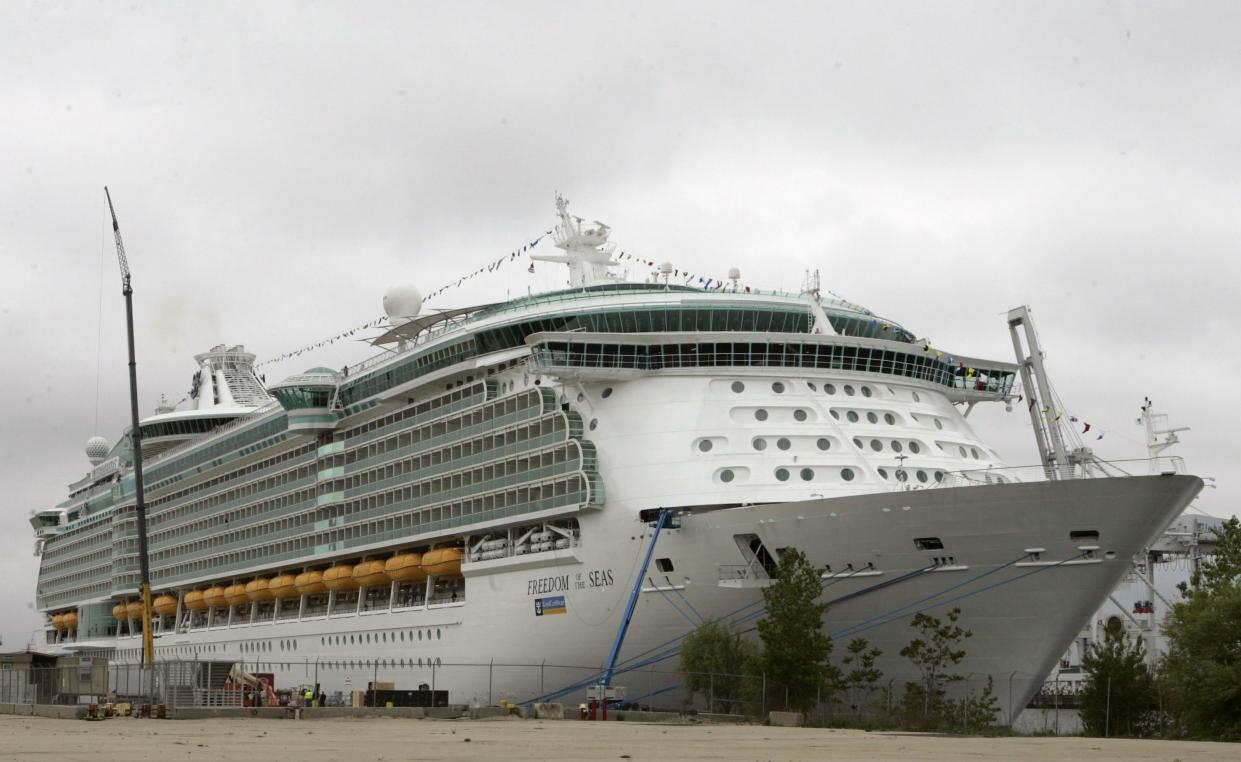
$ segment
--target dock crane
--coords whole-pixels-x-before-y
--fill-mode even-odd
[[[127,328],[128,358],[131,411],[131,437],[135,486],[135,509],[137,521],[140,568],[140,591],[142,602],[142,616],[144,667],[149,672],[151,680],[149,687],[154,692],[154,653],[150,580],[144,487],[142,467],[141,434],[139,419],[132,300],[131,274],[118,222],[108,188],[104,188],[111,216],[125,300]]]

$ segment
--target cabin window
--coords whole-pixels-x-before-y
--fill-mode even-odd
[[[942,550],[944,546],[940,538],[934,537],[926,537],[922,538],[915,538],[913,542],[918,550]]]

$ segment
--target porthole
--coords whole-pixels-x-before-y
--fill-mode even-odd
[[[789,480],[789,473],[785,468],[780,468],[775,471],[775,476],[779,481],[783,482]]]
[[[768,419],[768,411],[764,409],[757,409],[754,414],[757,421],[764,421]]]
[[[919,394],[915,391],[913,392],[912,393],[912,398],[914,402],[920,402],[920,398]]]
[[[733,481],[734,477],[734,472],[730,469],[724,469],[720,472],[719,477],[722,482],[727,483]]]
[[[1003,484],[1007,482],[1006,481],[1005,477],[998,475],[995,476],[997,483]]]
[[[614,390],[610,387],[602,389],[601,396],[603,398],[607,398],[611,396]]]
[[[860,390],[863,396],[868,398],[872,396],[872,391],[870,387],[866,386],[862,386]]]
[[[381,635],[382,642],[385,643],[387,642],[387,634],[386,632]]]
[[[419,668],[423,667],[423,661],[422,657],[419,657],[417,663]]]
[[[741,393],[745,391],[745,386],[743,382],[739,381],[734,381],[731,385],[731,390],[735,393]]]
[[[887,470],[883,468],[878,468],[877,471],[882,479],[887,480],[889,477]]]
[[[854,437],[853,442],[858,449],[864,449],[864,444],[860,438]]]
[[[896,425],[896,419],[892,413],[886,413],[884,417],[885,422],[889,425]]]
[[[598,422],[596,418],[592,418],[589,424],[589,430],[593,431],[597,428]]]
[[[841,477],[844,481],[852,481],[855,475],[853,470],[849,468],[843,468],[840,473]]]
[[[979,459],[980,455],[977,449],[972,447],[970,449],[971,454],[974,459]]]
[[[824,386],[824,390],[826,394],[832,395],[836,394],[836,387],[830,383],[825,383]]]
[[[352,645],[354,644],[354,635],[351,634],[349,637],[349,644]]]
[[[808,416],[807,412],[803,409],[795,409],[793,415],[796,421],[803,422],[807,420]]]
[[[876,452],[882,452],[883,446],[880,440],[875,439],[870,441],[870,445],[872,450]]]
[[[942,430],[943,426],[943,425],[940,419],[936,418],[934,419],[933,419],[935,427],[938,429]]]
[[[914,441],[910,441],[908,445],[910,452],[916,454],[920,453],[921,448],[918,442]]]
[[[781,382],[777,381],[772,383],[771,387],[773,392],[777,394],[782,394],[785,390],[785,385]]]
[[[834,409],[830,410],[830,415],[831,415],[833,419],[839,420],[840,416],[838,412]]]
[[[808,388],[812,391],[817,391],[817,387],[815,383],[810,381],[805,382],[807,383]]]
[[[778,449],[783,450],[789,450],[791,446],[791,441],[786,438],[779,438],[776,443]]]
[[[585,397],[583,393],[579,392],[576,397],[576,402],[580,403],[584,401]]]
[[[959,446],[958,450],[961,458],[967,458],[967,454],[964,447],[963,446]]]
[[[831,441],[827,438],[819,438],[817,441],[817,447],[821,450],[826,451],[830,449]]]
[[[766,449],[767,443],[765,439],[757,438],[752,441],[753,448],[757,451],[762,451]]]
[[[421,630],[417,632],[418,639],[420,642],[423,638],[423,634]]]
[[[406,632],[402,631],[399,634],[399,638],[401,642],[405,642],[405,633]]]
[[[898,469],[896,472],[896,479],[901,482],[906,482],[908,477],[907,472],[903,469]]]
[[[878,423],[878,419],[877,415],[873,412],[867,412],[867,418],[868,422],[874,424]]]
[[[437,628],[436,633],[436,639],[438,640],[442,638],[442,632],[441,630]]]
[[[698,444],[698,449],[702,452],[707,452],[711,450],[713,446],[712,440],[707,439],[702,439]]]
[[[902,451],[903,447],[902,442],[895,440],[893,440],[891,446],[894,451],[898,453]]]
[[[812,481],[814,477],[814,473],[813,469],[807,468],[803,468],[800,472],[800,476],[803,481]]]
[[[936,471],[934,474],[935,481],[938,483],[942,483],[945,477],[945,473],[942,471]]]
[[[916,472],[916,476],[919,482],[926,483],[928,479],[927,473],[923,470],[919,470]]]
[[[845,385],[843,388],[845,394],[852,397],[855,393],[855,388],[851,385]]]
[[[850,422],[859,422],[859,417],[856,411],[847,411],[847,417]]]

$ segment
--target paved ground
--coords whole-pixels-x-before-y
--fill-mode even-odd
[[[795,729],[755,726],[561,722],[498,720],[463,721],[374,719],[305,721],[244,719],[163,721],[122,718],[93,722],[0,715],[0,759],[110,762],[201,760],[214,762],[284,760],[303,762],[403,762],[410,760],[655,760],[1047,760],[1060,759],[1089,762],[1150,760],[1192,762],[1241,758],[1241,745],[1073,738],[963,738],[837,730]]]

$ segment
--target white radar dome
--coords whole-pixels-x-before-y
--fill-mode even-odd
[[[92,465],[97,465],[103,461],[106,457],[110,448],[108,441],[103,436],[93,436],[85,443],[85,452]]]
[[[383,307],[390,322],[394,325],[400,325],[408,322],[419,314],[423,302],[423,298],[419,290],[412,286],[397,286],[390,289],[383,297]]]

